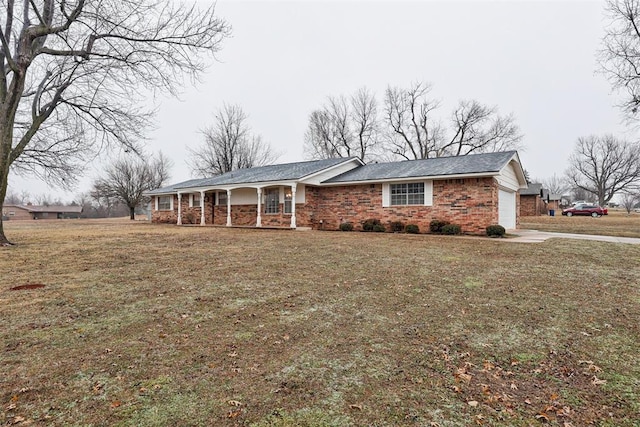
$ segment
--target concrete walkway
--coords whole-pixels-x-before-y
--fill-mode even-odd
[[[597,235],[578,234],[566,233],[548,232],[524,229],[520,229],[516,230],[510,230],[509,233],[518,236],[505,239],[500,239],[501,241],[512,242],[534,243],[543,242],[548,239],[553,238],[560,238],[586,240],[591,240],[616,243],[640,244],[640,238],[620,237]]]

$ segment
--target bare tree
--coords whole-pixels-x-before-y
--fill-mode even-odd
[[[145,191],[151,190],[161,187],[169,178],[169,170],[172,163],[160,152],[157,157],[146,161],[139,157],[133,158],[125,157],[115,160],[104,169],[102,176],[94,181],[91,194],[94,199],[101,200],[108,205],[112,205],[114,200],[120,201],[127,205],[131,221],[135,218],[135,208],[149,199],[143,195]]]
[[[429,98],[433,86],[421,82],[413,83],[409,90],[396,87],[388,87],[385,94],[385,117],[390,129],[388,140],[390,152],[405,159],[424,159],[437,156],[437,147],[442,144],[442,125],[433,118],[434,111],[439,107],[440,102]]]
[[[374,157],[379,144],[379,124],[377,108],[377,100],[372,92],[363,87],[358,90],[348,100],[345,96],[329,97],[325,105],[310,114],[308,127],[305,136],[305,152],[307,158],[314,159],[352,157],[357,157],[364,161],[368,160]]]
[[[149,122],[152,111],[142,106],[141,101],[152,91],[164,91],[175,95],[183,85],[183,75],[196,79],[206,66],[199,53],[215,54],[229,30],[227,23],[217,18],[212,7],[207,10],[163,0],[2,0],[0,4],[0,64],[0,208],[6,196],[9,168],[18,173],[30,173],[55,184],[70,186],[88,158],[106,145],[117,144],[135,152]],[[0,220],[0,245],[9,245]]]
[[[621,206],[624,208],[628,215],[630,215],[632,211],[639,202],[640,204],[640,192],[626,192],[622,195],[621,202]]]
[[[435,157],[466,155],[472,153],[501,151],[519,148],[522,137],[512,115],[503,116],[499,114],[496,107],[485,106],[474,100],[461,101],[452,113],[450,126],[446,128],[434,115],[441,102],[432,99],[430,93],[433,86],[420,82],[415,82],[407,89],[389,86],[385,95],[385,108],[386,120],[390,130],[388,137],[388,147],[392,153],[406,159],[423,159]]]
[[[576,187],[586,191],[597,197],[599,204],[605,206],[617,192],[636,188],[640,180],[640,144],[621,140],[611,135],[593,136],[583,137],[578,139],[574,150],[569,159],[570,166],[566,173],[567,179]]]
[[[248,118],[240,106],[226,104],[215,115],[215,123],[202,131],[205,141],[201,146],[195,149],[187,148],[191,155],[189,163],[196,175],[204,177],[217,175],[239,169],[265,165],[273,163],[279,156],[267,143],[263,142],[261,136],[253,134],[248,123]]]
[[[621,106],[626,113],[632,118],[636,116],[640,102],[640,0],[607,0],[606,7],[609,23],[605,27],[606,32],[603,41],[603,47],[599,52],[598,57],[601,70],[608,78],[613,88],[627,93]]]
[[[541,180],[542,186],[550,192],[548,193],[562,195],[570,189],[571,185],[567,181],[566,177],[560,176],[554,173],[551,177]]]

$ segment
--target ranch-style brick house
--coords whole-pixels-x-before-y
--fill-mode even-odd
[[[2,215],[4,220],[27,220],[50,219],[79,219],[84,209],[80,206],[59,206],[55,205],[51,206],[40,206],[29,204],[25,205],[5,204],[2,210]]]
[[[395,162],[365,164],[357,158],[340,158],[265,166],[238,170],[209,178],[189,180],[147,192],[152,198],[152,222],[160,223],[264,227],[307,228],[325,230],[338,230],[341,223],[350,222],[359,230],[363,221],[374,218],[386,225],[393,221],[418,225],[423,232],[428,230],[432,219],[446,220],[459,225],[464,233],[483,234],[488,225],[499,224],[508,229],[516,229],[519,219],[519,190],[527,187],[523,169],[516,151]]]

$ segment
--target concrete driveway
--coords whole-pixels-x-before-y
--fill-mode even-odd
[[[596,235],[578,234],[566,233],[548,232],[524,229],[519,229],[515,230],[510,230],[509,233],[518,236],[505,239],[501,239],[499,240],[510,242],[537,243],[552,238],[562,238],[569,239],[590,240],[617,243],[640,244],[640,238],[620,237]]]

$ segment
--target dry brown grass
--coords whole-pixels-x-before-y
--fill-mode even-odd
[[[166,226],[139,222],[73,221],[6,223],[8,234],[19,246],[0,249],[0,367],[0,421],[6,424],[67,425],[223,425],[292,426],[497,425],[501,426],[566,425],[634,426],[640,418],[640,333],[640,246],[587,241],[555,240],[533,245],[490,240],[421,235],[278,231]],[[26,284],[45,284],[44,288],[14,291],[9,288]]]
[[[640,213],[633,212],[629,215],[625,212],[621,210],[609,210],[609,215],[598,218],[583,216],[566,217],[557,212],[555,217],[546,216],[524,217],[520,217],[520,224],[521,228],[534,229],[542,231],[604,235],[624,237],[633,237],[640,238]]]

